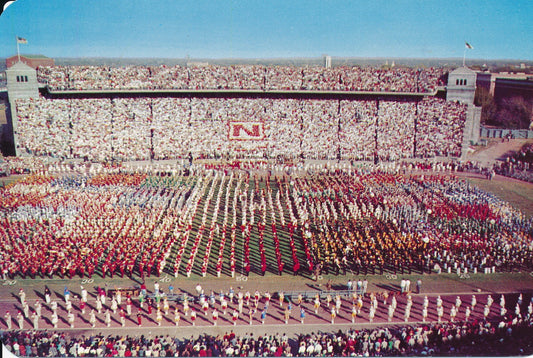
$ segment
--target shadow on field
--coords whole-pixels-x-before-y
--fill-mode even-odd
[[[400,287],[398,285],[378,284],[377,283],[377,287],[387,291],[398,292],[400,291]]]

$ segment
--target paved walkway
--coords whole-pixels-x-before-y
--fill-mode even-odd
[[[478,162],[484,165],[490,165],[494,163],[497,159],[500,159],[512,152],[520,150],[524,144],[533,141],[530,139],[510,139],[512,140],[501,142],[501,141],[494,143],[493,141],[490,145],[483,149],[479,149],[477,152],[467,155],[467,160]]]

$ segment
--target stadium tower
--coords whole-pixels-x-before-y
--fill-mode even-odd
[[[6,111],[8,118],[8,130],[11,129],[13,137],[15,156],[19,154],[17,150],[18,136],[16,109],[15,101],[18,99],[39,98],[38,84],[36,70],[22,62],[18,62],[6,70],[8,99],[9,101],[8,105],[10,109]]]
[[[465,158],[467,149],[470,144],[475,144],[480,140],[480,131],[481,107],[474,106],[474,100],[476,88],[477,73],[474,71],[466,67],[460,67],[449,73],[446,95],[447,101],[457,101],[468,105],[468,109],[465,124],[461,158]]]

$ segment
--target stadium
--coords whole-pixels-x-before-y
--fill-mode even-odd
[[[4,158],[10,174],[0,192],[2,299],[4,342],[17,355],[28,356],[235,355],[405,355],[471,355],[473,345],[483,344],[485,354],[532,354],[531,334],[533,251],[531,218],[495,194],[478,188],[468,178],[487,184],[495,175],[492,167],[476,167],[467,157],[469,145],[479,141],[480,109],[473,105],[476,73],[468,68],[402,68],[234,65],[146,66],[39,66],[37,70],[19,61],[6,70],[14,156]]]

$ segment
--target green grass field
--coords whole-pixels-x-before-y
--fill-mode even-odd
[[[514,207],[520,210],[524,214],[531,218],[533,215],[533,186],[532,184],[515,180],[497,180],[489,181],[484,179],[468,178],[468,181],[483,190],[492,193],[501,199],[509,203]]]

